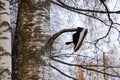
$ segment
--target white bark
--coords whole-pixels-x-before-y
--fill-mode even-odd
[[[11,35],[10,29],[10,25],[9,21],[10,23],[9,7],[10,3],[9,5],[9,1],[5,0],[0,0],[0,9],[1,7],[0,12],[0,80],[11,80],[11,71],[12,73],[11,68]]]

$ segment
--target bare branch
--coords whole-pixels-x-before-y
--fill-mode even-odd
[[[78,80],[77,79],[66,74],[55,67],[50,64],[49,64],[51,67],[63,75],[74,80]]]
[[[54,42],[57,37],[58,37],[63,33],[68,32],[72,32],[77,31],[77,28],[72,28],[70,29],[65,29],[61,30],[53,35],[48,41],[46,45],[47,48],[45,49],[51,49]]]
[[[93,69],[80,65],[76,64],[73,64],[61,61],[56,59],[51,59],[53,60],[60,63],[67,65],[72,66],[80,67],[84,69],[96,72],[110,76],[120,78],[120,76],[111,74],[109,73],[104,73],[104,72]]]
[[[108,18],[109,19],[111,23],[109,28],[106,34],[104,34],[106,35],[102,37],[97,39],[98,40],[94,40],[97,41],[95,43],[96,48],[98,46],[96,45],[99,41],[100,40],[106,38],[109,34],[113,24],[113,22],[110,16],[110,13],[107,6],[106,5],[103,0],[100,0],[104,6],[107,12]]]
[[[67,5],[61,1],[60,0],[56,0],[61,4],[59,4],[51,0],[51,2],[57,5],[62,6],[67,9],[71,8],[72,9],[79,11],[88,12],[97,13],[101,13],[106,14],[108,12],[104,11],[94,10],[86,9],[82,9],[74,7],[72,7],[68,5]],[[109,12],[110,14],[117,13],[117,14],[120,13],[120,9],[119,11],[111,11]]]
[[[90,15],[87,14],[73,9],[69,8],[64,8],[64,6],[57,3],[53,1],[52,3],[57,5],[63,8],[73,12],[87,16],[97,20],[105,24],[106,25],[107,25],[104,21],[94,16]]]

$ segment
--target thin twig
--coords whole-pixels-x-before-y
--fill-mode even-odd
[[[52,65],[50,64],[49,63],[50,67],[51,67],[63,75],[74,80],[78,80],[77,79],[66,74]]]
[[[76,64],[72,64],[65,62],[55,59],[51,59],[53,60],[60,63],[67,65],[72,66],[80,67],[84,69],[96,72],[110,76],[120,78],[120,76],[111,74],[109,73],[104,73],[104,72],[93,69],[80,65]]]
[[[106,14],[108,12],[104,11],[94,10],[87,9],[83,9],[74,7],[72,7],[66,4],[59,0],[57,0],[61,5],[67,8],[69,8],[79,11],[88,12],[97,13],[101,13]],[[111,11],[109,12],[110,14],[117,13],[117,14],[120,13],[120,9],[119,11]],[[52,3],[56,3],[55,2],[51,0]]]

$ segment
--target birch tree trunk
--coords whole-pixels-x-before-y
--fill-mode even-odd
[[[49,67],[46,63],[42,58],[44,55],[42,51],[43,48],[46,44],[49,38],[49,29],[50,25],[49,20],[49,2],[51,1],[47,0],[27,0],[25,1],[19,0],[19,4],[18,21],[17,31],[18,35],[18,54],[16,56],[16,67],[15,72],[18,72],[13,76],[15,77],[14,80],[49,80]]]
[[[10,13],[9,8],[10,4],[9,0],[0,0],[0,80],[11,80],[11,34],[10,19],[10,14],[9,16]]]

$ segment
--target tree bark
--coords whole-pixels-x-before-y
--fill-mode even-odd
[[[10,12],[9,10],[10,2],[7,0],[0,0],[0,80],[11,80],[11,71],[12,73],[11,68],[11,34],[10,19],[10,14],[9,16]]]
[[[49,2],[51,1],[47,0],[43,1],[39,0],[29,0],[23,1],[25,0],[19,0],[19,7],[17,27],[17,33],[18,41],[17,45],[18,51],[17,49],[17,54],[15,54],[14,59],[14,64],[17,64],[15,68],[14,69],[14,75],[15,73],[13,80],[48,80],[50,78],[49,75],[49,67],[50,66],[46,65],[46,61],[44,61],[41,57],[45,55],[41,52],[43,48],[46,44],[48,39],[49,39],[49,30],[50,26],[49,19]]]

